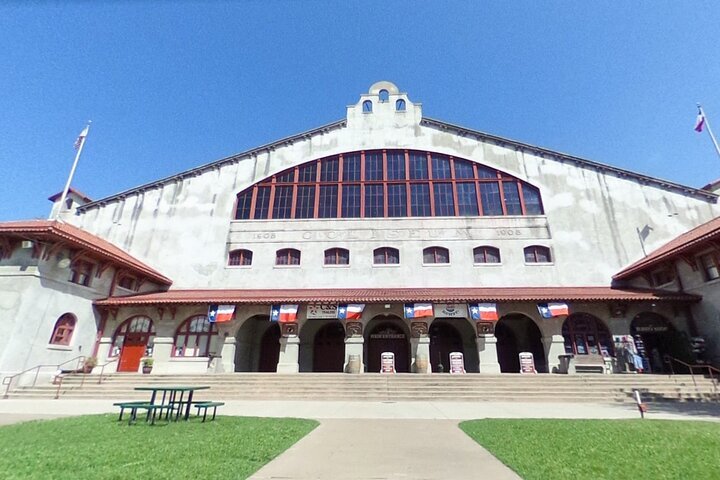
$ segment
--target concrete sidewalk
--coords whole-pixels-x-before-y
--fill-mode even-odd
[[[460,480],[484,478],[496,480],[516,480],[521,478],[457,428],[457,422],[448,420],[397,420],[377,419],[347,420],[323,420],[320,426],[285,452],[250,477],[251,480],[291,479],[296,480],[443,480],[447,479]]]

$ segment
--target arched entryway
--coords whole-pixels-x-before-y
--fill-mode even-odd
[[[258,315],[248,319],[239,327],[236,337],[235,371],[242,372],[275,372],[279,358],[281,333],[279,323],[270,321],[268,315]]]
[[[641,312],[633,318],[630,327],[630,332],[634,339],[636,348],[639,354],[650,368],[650,372],[669,373],[669,366],[662,359],[667,355],[686,361],[690,361],[691,357],[689,345],[685,335],[677,330],[665,317],[653,312]]]
[[[313,372],[343,372],[345,357],[345,330],[341,322],[332,322],[320,328],[314,336],[313,347]]]
[[[143,316],[137,316],[128,319],[121,324],[116,330],[113,336],[113,346],[111,352],[111,356],[119,356],[117,372],[138,372],[141,360],[143,356],[148,356],[152,354],[155,332],[153,322],[149,317]]]
[[[523,314],[510,314],[501,318],[495,328],[495,335],[497,339],[497,354],[501,372],[506,373],[520,373],[520,364],[518,354],[522,352],[533,352],[535,366],[538,372],[547,372],[547,364],[542,343],[542,336],[540,330],[533,320]]]
[[[393,352],[395,355],[395,366],[398,373],[408,373],[410,361],[409,355],[410,351],[409,346],[408,336],[405,330],[399,325],[399,321],[381,321],[370,327],[366,343],[367,347],[365,358],[368,372],[376,373],[380,371],[381,363],[381,354],[384,352]]]
[[[449,321],[443,320],[435,320],[429,328],[430,346],[430,362],[433,372],[449,372],[449,354],[452,352],[460,352],[464,354],[464,348],[462,338],[460,332]]]
[[[565,321],[562,326],[562,334],[564,338],[565,353],[579,356],[586,355],[593,355],[614,356],[614,346],[611,335],[606,325],[598,318],[590,314],[580,312],[571,314]]]

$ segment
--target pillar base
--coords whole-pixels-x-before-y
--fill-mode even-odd
[[[299,351],[300,339],[296,336],[292,336],[288,337],[280,337],[280,351],[279,360],[277,366],[277,373],[299,373]]]
[[[498,362],[497,351],[497,339],[494,334],[479,334],[476,339],[479,361],[479,372],[482,374],[497,374],[501,373],[500,366]]]
[[[353,336],[345,338],[345,359],[343,369],[344,372],[349,373],[364,373],[365,369],[363,356],[364,342],[364,338],[361,336]],[[350,365],[350,359],[351,355],[354,359],[359,358],[359,365]],[[356,369],[359,371],[352,371]]]

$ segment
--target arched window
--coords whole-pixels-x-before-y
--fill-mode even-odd
[[[405,111],[406,109],[406,104],[405,100],[401,99],[398,99],[396,102],[396,111]]]
[[[379,91],[379,101],[383,103],[386,102],[388,102],[389,98],[389,93],[387,90],[383,89]]]
[[[276,252],[276,260],[275,264],[279,266],[288,265],[300,265],[301,254],[299,250],[289,248],[285,249],[281,249]]]
[[[450,262],[449,257],[449,251],[447,248],[434,246],[432,247],[428,247],[423,250],[423,264],[447,264]]]
[[[549,263],[552,261],[550,249],[548,247],[537,245],[532,246],[527,246],[524,250],[525,263]]]
[[[498,248],[490,246],[481,246],[473,248],[474,264],[493,264],[501,262],[500,252]]]
[[[228,266],[248,266],[252,264],[252,259],[253,255],[252,251],[244,249],[237,249],[229,252],[228,261]]]
[[[564,338],[565,352],[569,354],[581,355],[596,354],[601,354],[605,356],[614,355],[614,345],[608,329],[602,321],[592,315],[584,313],[574,313],[567,318],[563,324],[562,329],[562,334]]]
[[[119,355],[125,341],[128,336],[132,338],[133,342],[144,343],[146,347],[145,355],[151,355],[153,349],[155,332],[153,322],[149,317],[143,316],[136,316],[128,319],[121,324],[116,330],[113,336],[112,349],[110,353],[112,357]]]
[[[56,321],[49,344],[69,346],[71,342],[72,337],[76,323],[76,317],[69,313],[65,313]]]
[[[177,329],[174,340],[173,356],[196,357],[207,357],[212,343],[212,338],[218,334],[217,326],[213,323],[210,323],[206,315],[196,315],[185,320]]]
[[[349,265],[349,250],[342,248],[332,248],[325,250],[324,255],[324,265]]]
[[[372,102],[369,100],[365,100],[362,105],[362,109],[363,113],[371,113],[373,109],[372,106]]]
[[[375,265],[392,264],[399,264],[399,250],[395,248],[389,247],[382,247],[374,250],[373,253],[373,262]]]
[[[501,171],[480,165],[469,160],[426,151],[398,149],[387,149],[343,153],[315,160],[295,166],[266,178],[237,194],[235,218],[239,220],[347,218],[498,216],[539,215],[543,213],[539,189]]]

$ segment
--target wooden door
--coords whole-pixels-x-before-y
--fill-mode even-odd
[[[313,372],[343,372],[345,357],[345,330],[343,326],[340,322],[335,322],[324,326],[318,331],[314,338],[313,357]]]
[[[120,354],[118,365],[118,372],[137,372],[139,368],[142,357],[145,355],[147,340],[147,334],[139,333],[128,333],[125,338]]]

